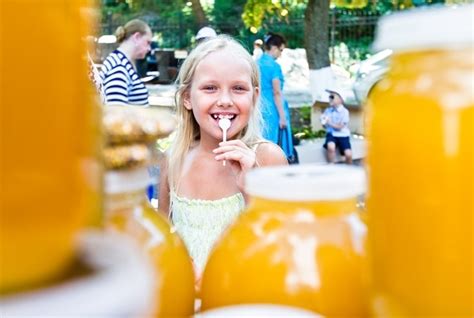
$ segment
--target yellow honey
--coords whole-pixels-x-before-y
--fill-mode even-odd
[[[474,223],[473,189],[474,111],[474,58],[472,27],[473,6],[426,10],[388,18],[381,23],[377,48],[392,48],[394,52],[391,70],[387,77],[376,86],[369,99],[368,108],[369,139],[368,156],[369,188],[368,205],[369,229],[373,287],[373,312],[377,317],[421,316],[472,317],[474,313],[473,227]]]
[[[328,317],[353,316],[363,316],[368,314],[368,283],[364,274],[366,269],[365,240],[365,226],[358,217],[356,196],[364,191],[364,172],[356,168],[329,166],[301,166],[297,167],[264,168],[251,172],[246,182],[247,191],[252,197],[248,208],[215,246],[203,273],[201,294],[203,310],[224,306],[251,303],[262,303],[286,305],[308,309]]]
[[[119,172],[108,172],[106,176],[105,229],[127,234],[132,237],[138,242],[150,259],[156,273],[155,288],[155,304],[154,317],[190,317],[194,312],[194,301],[195,297],[194,282],[194,273],[191,261],[183,242],[173,230],[169,223],[162,213],[153,209],[146,196],[146,187],[148,183],[147,169],[142,168],[134,170]]]
[[[0,7],[0,86],[0,158],[0,293],[31,287],[60,277],[75,257],[75,239],[78,232],[84,225],[97,205],[100,177],[96,156],[98,144],[98,113],[87,74],[85,37],[88,33],[84,12],[87,7],[86,1],[76,0],[45,0],[40,2],[31,0],[2,0]]]

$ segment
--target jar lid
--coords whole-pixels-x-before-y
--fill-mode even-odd
[[[270,199],[285,201],[314,201],[329,200],[331,201],[352,198],[364,193],[366,189],[366,181],[364,169],[358,167],[338,165],[319,165],[309,164],[307,165],[268,167],[256,169],[248,173],[246,177],[246,192],[250,195]]]
[[[255,317],[264,318],[285,317],[292,318],[321,318],[322,316],[302,308],[298,308],[285,305],[268,304],[262,303],[264,304],[253,304],[231,305],[204,311],[200,313],[196,314],[195,318],[246,318]]]
[[[131,169],[120,171],[115,170],[106,172],[105,177],[105,192],[109,194],[114,194],[127,192],[140,190],[146,188],[152,181],[146,168],[142,167],[144,168]]]
[[[461,47],[472,46],[474,42],[474,33],[472,29],[472,24],[474,13],[474,5],[459,5],[459,6],[419,8],[408,10],[383,17],[379,20],[376,33],[375,41],[373,47],[376,52],[385,49],[391,49],[395,51],[406,51],[424,49],[448,49]]]

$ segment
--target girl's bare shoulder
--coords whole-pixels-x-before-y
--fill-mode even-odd
[[[267,141],[261,141],[256,146],[256,155],[257,165],[260,166],[283,165],[288,165],[288,162],[284,153],[281,148],[277,145],[271,142]]]

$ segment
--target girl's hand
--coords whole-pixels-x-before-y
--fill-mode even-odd
[[[246,145],[240,140],[229,140],[231,141],[223,142],[219,143],[219,147],[213,150],[216,155],[215,159],[218,161],[226,160],[230,166],[233,172],[237,179],[237,184],[243,186],[243,179],[245,172],[253,168],[256,164],[256,156],[255,152]]]

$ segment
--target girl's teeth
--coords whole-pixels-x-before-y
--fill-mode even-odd
[[[226,118],[230,120],[234,118],[236,116],[234,115],[226,115],[218,114],[214,114],[211,116],[215,119],[221,119]]]

